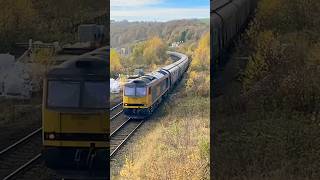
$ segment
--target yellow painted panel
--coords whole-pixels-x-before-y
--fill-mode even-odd
[[[64,114],[57,112],[47,110],[43,110],[43,128],[44,132],[64,132],[75,133],[79,132],[86,133],[106,133],[108,130],[109,123],[107,118],[107,114],[106,113],[100,114],[80,114],[70,113],[68,114],[64,113]]]
[[[123,107],[126,108],[146,108],[150,107],[151,104],[150,103],[151,95],[148,94],[147,96],[143,97],[136,98],[134,97],[123,96]],[[143,104],[146,106],[125,106],[125,104]]]
[[[90,147],[90,143],[95,143],[95,147],[102,147],[108,148],[109,146],[110,145],[106,142],[96,141],[89,141],[91,142],[83,141],[55,141],[45,140],[43,144],[45,146],[52,146],[69,147]]]

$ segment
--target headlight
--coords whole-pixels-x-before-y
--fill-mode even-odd
[[[55,135],[52,133],[51,132],[48,136],[49,139],[55,139]]]

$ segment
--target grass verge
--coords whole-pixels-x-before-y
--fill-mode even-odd
[[[159,109],[161,117],[156,117],[152,120],[157,122],[152,130],[148,132],[135,144],[131,153],[126,155],[125,162],[118,175],[112,179],[209,179],[209,154],[210,150],[209,121],[209,108],[210,102],[209,98],[194,96],[189,96],[180,90],[180,92],[175,94]]]

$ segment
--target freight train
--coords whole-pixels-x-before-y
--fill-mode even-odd
[[[49,71],[44,81],[43,94],[42,118],[43,122],[43,156],[48,167],[54,169],[65,169],[80,170],[105,173],[107,168],[109,153],[109,147],[108,143],[109,135],[108,102],[107,104],[108,93],[108,73],[107,69],[109,66],[109,47],[104,47],[69,60],[54,68]]]
[[[147,117],[151,115],[163,99],[179,80],[187,69],[189,65],[190,61],[186,55],[180,53],[174,52],[167,52],[171,56],[177,57],[180,59],[173,63],[157,70],[149,74],[144,75],[129,82],[124,85],[123,96],[123,109],[125,116],[134,119],[142,119]]]
[[[211,0],[211,10],[210,14],[211,14],[210,18],[211,24],[211,56],[213,59],[210,64],[215,68],[218,65],[223,63],[223,56],[228,47],[233,39],[245,26],[249,17],[254,11],[257,5],[257,0]]]

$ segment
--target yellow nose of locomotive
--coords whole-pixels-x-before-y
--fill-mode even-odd
[[[147,108],[148,106],[147,100],[147,96],[143,97],[135,97],[123,96],[123,107],[126,108]]]

